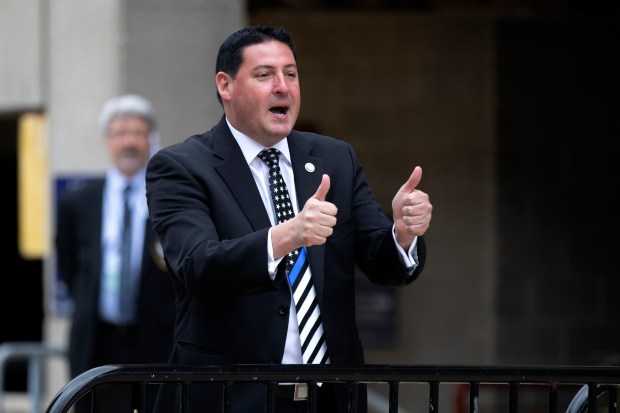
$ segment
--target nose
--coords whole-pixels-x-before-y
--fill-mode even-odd
[[[282,73],[278,74],[280,75],[275,76],[274,81],[274,93],[287,93],[289,89],[289,86],[286,79],[285,75]]]

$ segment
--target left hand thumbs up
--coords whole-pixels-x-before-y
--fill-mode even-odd
[[[406,251],[415,237],[423,235],[429,227],[433,209],[427,194],[417,188],[421,180],[422,174],[422,167],[416,166],[413,171],[408,180],[404,183],[396,194],[392,202],[393,217],[396,228],[396,237],[398,242]]]

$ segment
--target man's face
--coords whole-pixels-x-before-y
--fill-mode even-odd
[[[295,124],[300,108],[300,91],[298,73],[295,58],[287,45],[277,41],[270,41],[249,46],[244,49],[244,60],[234,80],[227,75],[218,72],[216,79],[227,117],[234,127],[265,146],[271,146],[288,135]]]
[[[114,118],[110,123],[107,131],[106,140],[113,164],[125,175],[130,177],[147,164],[150,154],[149,125],[144,119],[134,116],[120,116]]]

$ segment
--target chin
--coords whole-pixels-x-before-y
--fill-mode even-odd
[[[141,160],[134,158],[125,158],[118,161],[117,165],[118,169],[122,172],[127,175],[132,175],[142,167]]]
[[[289,135],[291,131],[293,128],[293,124],[289,125],[282,125],[276,128],[274,128],[273,133],[274,136],[278,136],[282,138],[281,139]]]

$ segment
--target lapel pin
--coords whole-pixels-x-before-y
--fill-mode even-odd
[[[314,172],[315,170],[315,166],[311,163],[306,163],[305,166],[306,171],[310,172]]]

